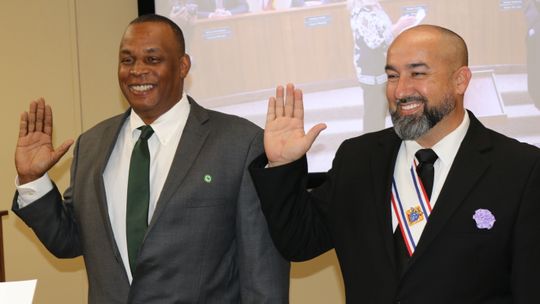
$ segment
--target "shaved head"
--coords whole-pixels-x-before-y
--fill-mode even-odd
[[[397,37],[392,45],[401,41],[399,40],[409,40],[413,35],[415,40],[436,40],[439,47],[440,54],[445,56],[448,61],[447,63],[456,68],[463,66],[468,66],[468,50],[464,39],[456,33],[448,29],[438,26],[437,25],[425,25],[419,25],[406,30]]]

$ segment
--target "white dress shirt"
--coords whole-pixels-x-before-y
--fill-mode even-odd
[[[430,202],[432,208],[434,207],[456,155],[470,125],[470,119],[466,110],[464,117],[460,125],[454,130],[443,138],[431,148],[436,153],[438,158],[434,164],[434,176],[433,187]],[[415,157],[415,153],[419,150],[424,148],[415,141],[411,140],[404,140],[401,144],[398,154],[396,164],[401,163],[406,165],[404,166],[396,167],[395,170],[409,170],[411,165]],[[394,212],[392,212],[392,217],[393,231],[395,231],[398,225],[398,220]],[[400,179],[396,179],[396,184],[400,185]]]
[[[132,109],[130,115],[125,121],[121,129],[103,174],[109,217],[117,246],[119,250],[130,282],[132,281],[128,255],[126,233],[126,219],[127,187],[130,161],[132,150],[140,134],[140,130],[136,129],[146,124]],[[150,193],[148,222],[150,222],[173,160],[190,111],[190,106],[185,93],[179,102],[174,105],[170,110],[162,115],[151,124],[154,134],[149,138],[148,143],[150,155]],[[46,173],[42,178],[27,184],[16,186],[19,193],[18,201],[19,207],[23,208],[41,197],[51,190],[53,186],[49,177]]]

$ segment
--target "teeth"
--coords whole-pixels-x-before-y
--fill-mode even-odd
[[[413,103],[411,104],[406,104],[402,105],[402,108],[405,110],[412,110],[419,107],[421,105],[417,103]]]
[[[135,91],[142,92],[150,90],[152,87],[153,89],[153,85],[147,84],[143,85],[134,85],[130,86],[131,89]]]

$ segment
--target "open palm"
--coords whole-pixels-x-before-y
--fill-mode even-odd
[[[44,100],[41,98],[30,104],[30,110],[21,114],[19,129],[19,135],[15,155],[15,164],[19,178],[19,182],[22,184],[35,180],[45,174],[51,167],[55,165],[74,142],[71,140],[66,141],[55,150],[52,145],[52,111],[50,106],[46,105]]]
[[[294,85],[288,84],[286,90],[286,96],[284,96],[284,87],[278,86],[276,90],[276,97],[269,98],[267,117],[264,135],[264,143],[265,151],[270,166],[277,166],[292,162],[302,157],[309,149],[320,132],[327,127],[325,124],[318,124],[313,127],[306,134],[304,130],[304,115],[302,91],[298,89],[295,90]]]

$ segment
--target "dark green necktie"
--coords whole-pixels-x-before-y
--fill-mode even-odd
[[[127,199],[126,224],[126,228],[129,260],[132,274],[134,273],[136,264],[137,255],[148,225],[148,214],[150,191],[149,173],[150,169],[150,156],[148,146],[148,140],[152,135],[154,131],[150,126],[146,125],[139,128],[141,132],[140,136],[134,147],[132,152],[129,171]]]

